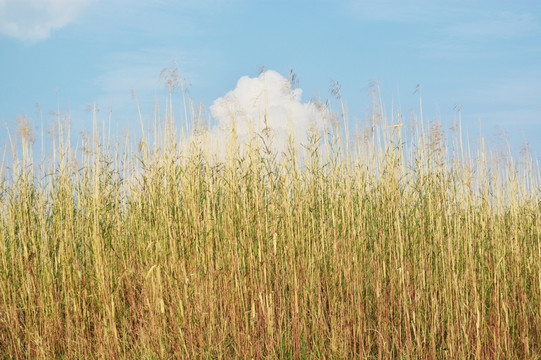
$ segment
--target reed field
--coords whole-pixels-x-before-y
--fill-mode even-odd
[[[170,109],[150,126],[142,126],[139,140],[111,140],[97,120],[93,132],[72,143],[68,131],[60,126],[52,142],[51,160],[43,161],[34,153],[31,132],[23,128],[12,137],[17,148],[4,154],[0,177],[0,359],[198,359],[358,359],[541,359],[541,179],[536,161],[526,151],[516,155],[489,150],[482,139],[468,139],[459,128],[447,129],[437,123],[374,110],[357,129],[350,129],[343,113],[326,128],[313,127],[303,146],[296,146],[294,133],[285,148],[275,149],[271,130],[253,134],[241,144],[233,129],[222,141],[223,152],[212,149],[212,138],[202,125],[188,134]],[[194,115],[191,124],[206,123]]]

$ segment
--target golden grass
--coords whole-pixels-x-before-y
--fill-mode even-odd
[[[540,178],[530,159],[495,161],[482,145],[471,156],[459,133],[448,137],[436,124],[415,126],[411,136],[404,136],[407,127],[380,119],[353,140],[333,130],[321,139],[314,132],[305,150],[291,148],[279,156],[264,145],[270,140],[265,134],[255,138],[243,153],[232,139],[223,160],[209,152],[203,137],[190,137],[176,142],[170,118],[152,141],[145,137],[137,150],[101,141],[98,131],[75,151],[60,135],[55,145],[55,163],[43,177],[32,165],[32,148],[22,131],[23,157],[14,157],[12,170],[0,169],[0,326],[0,358],[431,358],[479,358],[521,359],[541,357],[541,225]]]

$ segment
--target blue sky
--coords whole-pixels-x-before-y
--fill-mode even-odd
[[[73,134],[89,128],[92,119],[86,108],[96,102],[101,110],[100,116],[107,116],[110,108],[113,130],[119,132],[138,128],[137,110],[132,90],[136,92],[146,119],[151,122],[155,98],[163,104],[165,97],[164,85],[158,74],[174,60],[187,81],[189,95],[196,104],[203,103],[208,110],[216,100],[235,88],[239,79],[244,76],[256,77],[261,66],[287,76],[291,67],[296,74],[304,103],[316,96],[324,100],[329,96],[330,78],[339,81],[353,122],[363,122],[370,102],[370,83],[377,78],[388,112],[394,103],[406,115],[419,104],[416,85],[421,83],[425,120],[436,119],[447,125],[456,117],[456,104],[461,105],[463,126],[474,136],[480,129],[490,141],[499,142],[494,134],[503,131],[508,133],[514,147],[518,149],[524,140],[528,140],[533,150],[541,155],[541,1],[413,0],[409,1],[321,0],[258,1],[254,0],[154,0],[0,0],[0,150],[8,141],[6,126],[13,131],[17,115],[29,116],[39,135],[41,120],[36,104],[40,103],[46,128],[52,119],[51,110],[70,114]]]

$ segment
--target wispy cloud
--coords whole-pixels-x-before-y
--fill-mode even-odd
[[[508,39],[525,36],[538,32],[540,28],[538,21],[532,14],[526,13],[515,13],[506,11],[500,12],[486,12],[478,16],[473,20],[469,20],[449,25],[445,28],[445,32],[449,35],[472,40],[499,39]]]
[[[457,1],[419,0],[402,1],[398,0],[382,0],[378,1],[360,0],[350,0],[347,4],[347,8],[350,14],[366,21],[372,21],[394,23],[428,23],[436,21],[434,14],[439,13],[438,18],[451,16],[456,12],[450,5],[457,3]],[[439,12],[445,8],[446,12]]]
[[[177,67],[179,76],[186,80],[186,87],[191,83],[199,83],[197,64],[204,64],[202,56],[194,52],[182,51],[178,49],[160,48],[149,48],[132,51],[127,51],[108,54],[99,67],[99,75],[92,82],[98,95],[94,100],[102,108],[111,106],[116,120],[121,122],[126,118],[132,118],[137,111],[136,99],[132,96],[136,93],[144,118],[153,119],[153,108],[156,97],[161,106],[166,94],[166,87],[165,80],[159,76],[163,69],[169,67]]]
[[[140,49],[136,51],[128,51],[109,54],[100,66],[100,74],[94,81],[103,97],[104,96],[110,96],[124,92],[128,94],[133,89],[139,91],[154,91],[158,85],[160,72],[166,66],[171,59],[166,52],[155,49]]]
[[[42,40],[48,38],[52,31],[62,28],[75,21],[90,3],[98,0],[0,0],[0,34],[26,41],[31,41]]]
[[[484,102],[491,107],[496,107],[531,108],[541,109],[541,85],[537,79],[541,78],[541,71],[537,70],[526,70],[516,70],[504,76],[502,75],[490,79],[486,79],[482,84],[470,89],[466,89],[461,96],[465,102],[470,101]]]
[[[437,36],[444,35],[473,40],[492,38],[511,38],[529,35],[540,30],[540,7],[529,10],[500,2],[483,0],[479,1],[459,0],[412,0],[408,1],[392,0],[371,1],[367,0],[352,0],[347,3],[347,10],[355,16],[364,21],[405,24],[413,24],[429,26]]]
[[[389,37],[388,41],[407,44],[415,51],[419,51],[423,57],[463,61],[501,59],[502,57],[521,56],[515,53],[509,53],[509,46],[516,46],[509,42],[528,41],[535,47],[538,39],[532,40],[541,34],[541,6],[531,2],[516,4],[507,2],[482,0],[477,1],[461,0],[413,0],[409,1],[393,0],[370,1],[366,0],[352,0],[347,3],[348,14],[365,23],[380,27],[380,33]],[[504,41],[509,43],[506,48],[499,45]],[[403,34],[411,34],[404,38]]]

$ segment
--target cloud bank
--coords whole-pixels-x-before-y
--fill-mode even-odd
[[[48,38],[53,30],[59,29],[75,21],[89,4],[98,0],[0,0],[0,34],[21,40],[28,41],[33,41],[42,40]]]
[[[234,90],[230,91],[222,97],[215,100],[210,108],[213,118],[218,122],[210,131],[214,145],[223,145],[223,141],[229,137],[233,129],[241,145],[259,134],[269,132],[274,150],[285,151],[291,134],[296,146],[307,143],[309,130],[314,129],[321,131],[326,125],[325,115],[313,102],[302,102],[302,89],[292,87],[288,79],[274,71],[269,70],[261,73],[258,77],[252,78],[245,76],[240,78]]]

